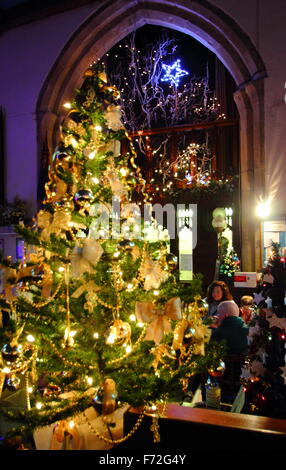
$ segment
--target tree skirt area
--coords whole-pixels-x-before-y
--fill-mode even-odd
[[[92,406],[86,410],[84,414],[82,413],[73,419],[75,424],[74,429],[76,436],[71,438],[70,443],[71,448],[77,450],[107,450],[115,446],[99,438],[92,430],[94,430],[107,439],[111,439],[111,436],[105,423],[102,418]],[[63,442],[55,436],[54,432],[56,424],[37,429],[34,433],[34,439],[37,450],[59,450],[63,449]],[[111,427],[112,439],[115,441],[123,437],[123,415],[130,405],[125,405],[114,412],[111,422],[115,422],[115,427]]]

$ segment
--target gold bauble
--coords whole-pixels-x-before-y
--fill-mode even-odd
[[[114,321],[109,330],[107,340],[106,339],[107,344],[113,344],[122,345],[126,343],[130,342],[131,336],[131,328],[130,324],[119,319],[118,319]]]
[[[95,72],[91,69],[90,68],[88,69],[84,72],[84,77],[88,77],[96,75],[95,74]]]
[[[211,375],[213,377],[220,377],[224,374],[225,370],[225,363],[222,361],[220,361],[219,365],[215,366],[212,368],[208,370],[209,375]]]
[[[169,269],[173,271],[174,270],[177,268],[178,264],[178,260],[177,256],[171,253],[168,253],[166,256],[166,262]]]

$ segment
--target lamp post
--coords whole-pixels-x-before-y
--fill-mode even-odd
[[[218,251],[216,262],[214,277],[215,280],[218,279],[219,275],[220,264],[222,260],[222,233],[226,228],[227,226],[225,209],[223,208],[215,208],[212,214],[213,217],[212,222],[212,226],[216,232],[217,233]]]

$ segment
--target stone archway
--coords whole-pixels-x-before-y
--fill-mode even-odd
[[[232,19],[221,10],[205,0],[186,1],[182,0],[171,1],[167,0],[103,0],[91,16],[80,26],[67,43],[57,59],[42,88],[36,108],[38,127],[39,147],[46,141],[51,152],[58,140],[58,131],[64,116],[62,104],[72,99],[75,88],[80,87],[83,80],[83,73],[94,60],[101,57],[114,45],[131,32],[147,23],[171,28],[192,36],[216,54],[235,80],[237,87],[234,97],[240,116],[240,154],[242,266],[245,271],[256,270],[260,265],[260,238],[259,225],[254,216],[254,209],[257,198],[264,194],[264,80],[266,72],[262,59],[249,38]]]

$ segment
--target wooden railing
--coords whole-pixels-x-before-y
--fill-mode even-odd
[[[238,126],[239,122],[238,119],[230,119],[228,120],[223,120],[207,122],[203,122],[194,124],[184,124],[171,127],[163,128],[146,129],[129,133],[130,138],[134,141],[146,138],[144,143],[146,159],[143,163],[145,171],[145,179],[149,182],[152,177],[155,164],[154,159],[152,141],[152,137],[169,135],[169,161],[172,162],[176,160],[179,151],[178,146],[178,137],[183,134],[188,134],[192,141],[196,143],[199,132],[209,133],[211,144],[210,150],[214,156],[212,160],[212,171],[217,170],[225,174],[231,167],[238,172],[239,164]],[[129,147],[129,142],[127,139],[122,142],[122,153],[128,152]],[[226,143],[226,135],[228,135],[228,143]]]

